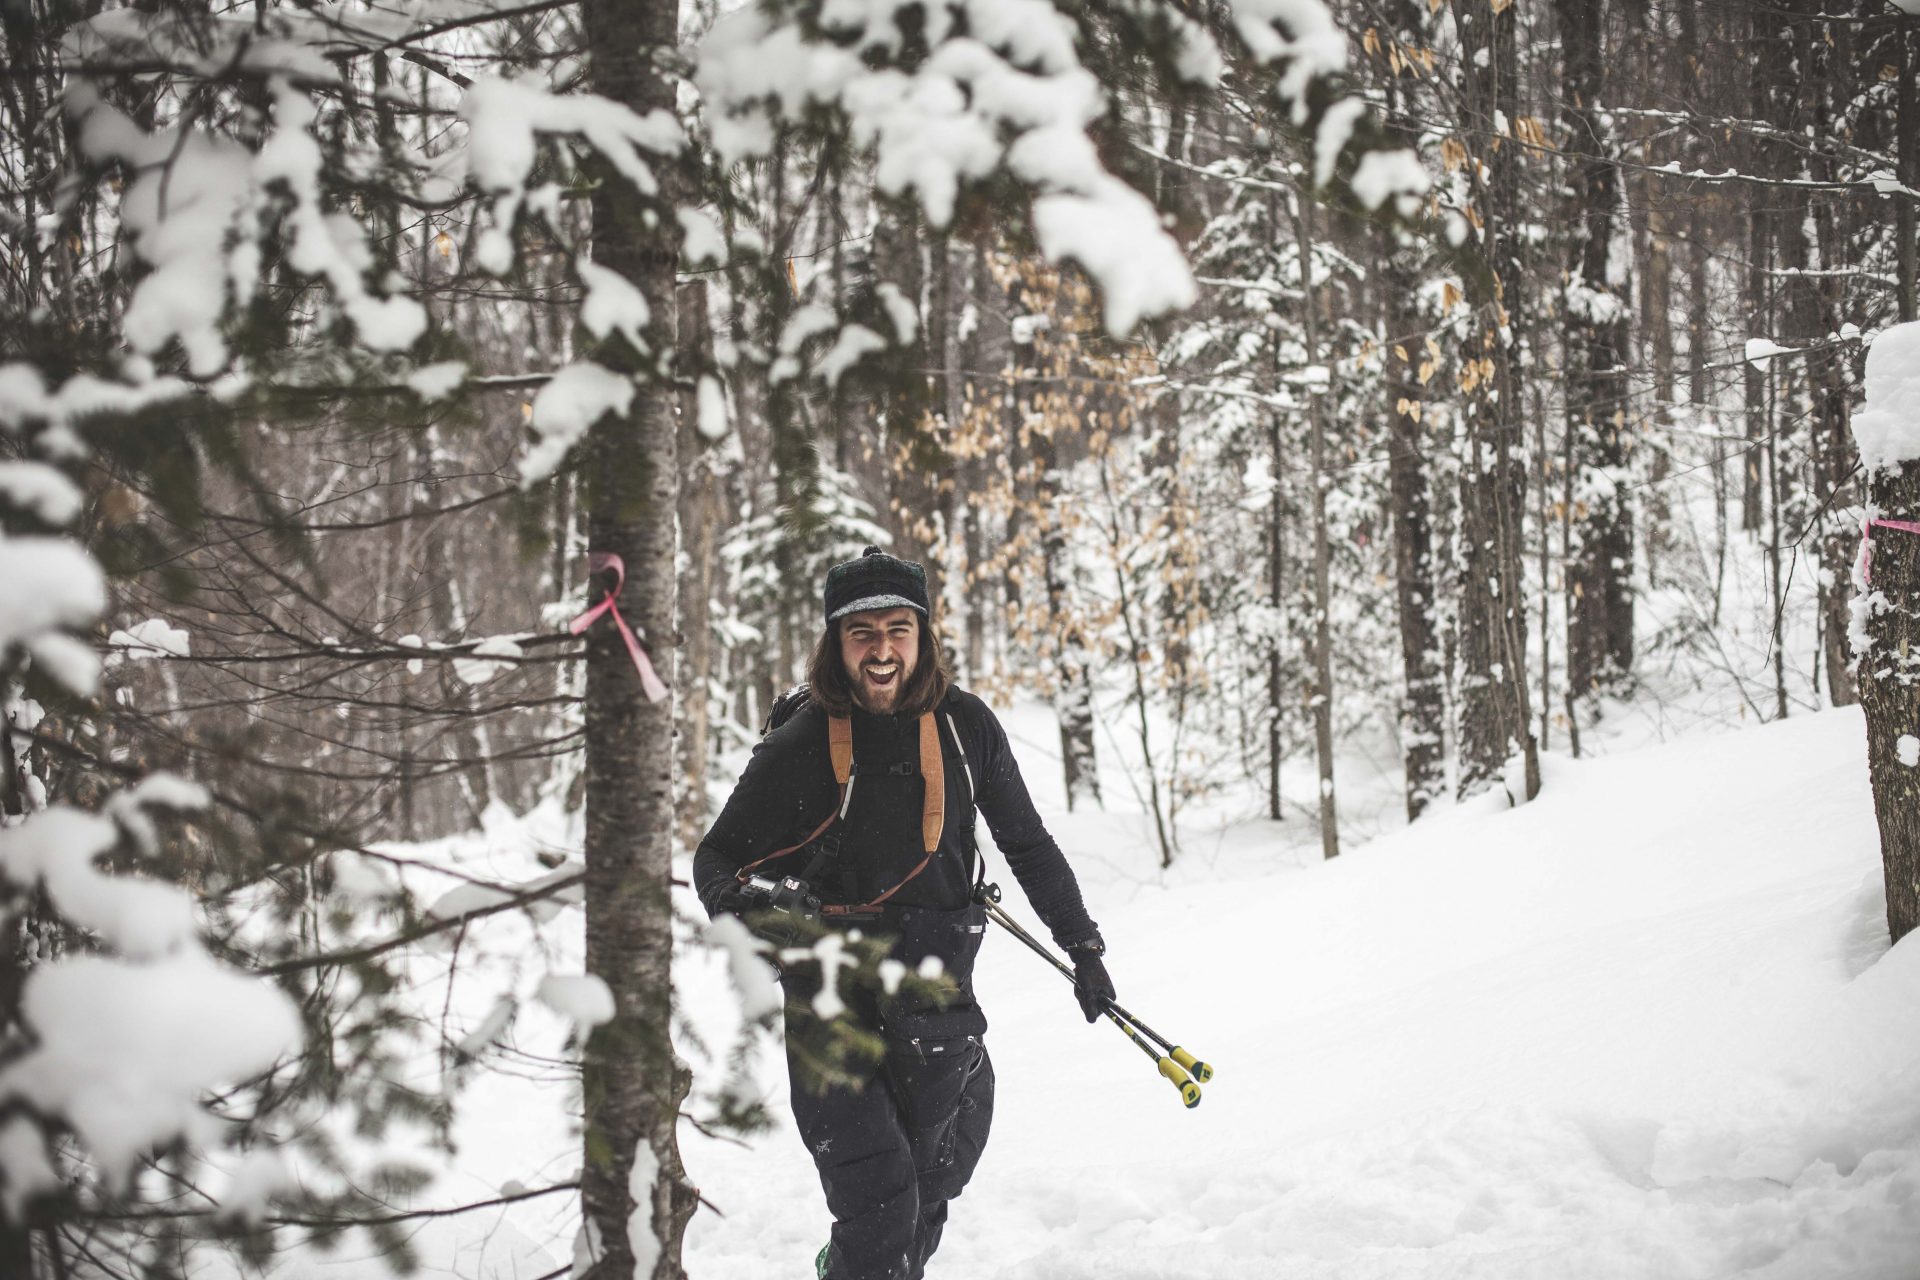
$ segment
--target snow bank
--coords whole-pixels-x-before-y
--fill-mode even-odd
[[[1863,465],[1871,469],[1888,467],[1920,457],[1920,322],[1908,322],[1885,329],[1872,341],[1865,364],[1865,404],[1852,418],[1852,431]]]

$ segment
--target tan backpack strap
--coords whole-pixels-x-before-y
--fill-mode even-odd
[[[829,740],[831,759],[836,780],[843,788],[847,785],[852,773],[853,757],[852,730],[850,718],[842,716],[829,716]]]
[[[938,724],[934,714],[929,712],[920,716],[920,769],[924,784],[923,815],[923,848],[930,854],[938,849],[944,824],[945,785]]]

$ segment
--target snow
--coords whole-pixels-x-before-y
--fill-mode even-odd
[[[1343,72],[1347,66],[1347,40],[1322,0],[1235,0],[1231,7],[1236,30],[1256,57],[1262,62],[1281,61],[1285,63],[1278,87],[1281,96],[1291,103],[1293,123],[1297,126],[1306,124],[1307,91],[1314,79]]]
[[[688,267],[725,266],[728,260],[727,246],[720,227],[711,216],[699,209],[683,207],[675,211],[682,232],[681,256]]]
[[[569,974],[549,973],[539,984],[535,995],[541,1002],[570,1020],[583,1036],[594,1028],[612,1020],[616,1012],[615,1000],[604,980],[594,974]]]
[[[849,324],[840,329],[833,344],[817,361],[816,369],[830,389],[836,386],[845,373],[867,356],[886,350],[887,344],[885,339],[868,327],[858,324]]]
[[[114,630],[108,640],[110,651],[107,661],[110,666],[127,660],[140,661],[156,658],[190,656],[191,638],[188,632],[158,617],[147,619],[129,628]]]
[[[1865,403],[1851,420],[1853,434],[1863,465],[1873,470],[1920,458],[1920,322],[1909,322],[1889,327],[1874,337],[1865,361]]]
[[[1415,210],[1409,204],[1427,191],[1431,184],[1430,176],[1413,150],[1372,150],[1362,157],[1350,182],[1354,194],[1368,210],[1378,209],[1389,197],[1397,200],[1397,210],[1404,216],[1410,216]],[[1456,232],[1464,238],[1465,223],[1457,218],[1447,226],[1449,240],[1457,246]]]
[[[193,944],[194,922],[191,900],[174,886],[133,876],[104,873],[96,869],[93,861],[118,844],[120,830],[109,818],[58,805],[17,826],[0,829],[0,874],[22,889],[43,888],[59,915],[105,940],[122,953],[138,959],[157,958]]]
[[[32,512],[42,523],[55,527],[65,526],[78,517],[84,505],[84,497],[80,489],[60,471],[43,463],[17,460],[0,460],[0,502],[19,510]]]
[[[1766,338],[1755,337],[1747,339],[1744,350],[1744,359],[1755,367],[1763,370],[1769,367],[1773,356],[1783,354],[1791,354],[1797,349],[1781,346]]]
[[[610,412],[620,414],[628,413],[635,390],[632,380],[590,361],[579,361],[559,370],[536,395],[532,407],[531,425],[540,439],[529,449],[521,464],[523,487],[529,487],[550,475],[569,451],[601,417]]]
[[[644,116],[606,98],[576,91],[556,96],[533,82],[478,76],[464,94],[459,112],[468,125],[471,174],[476,186],[489,193],[520,190],[533,169],[536,133],[577,133],[590,143],[642,194],[653,195],[659,188],[642,150],[664,156],[677,153],[685,138],[679,125],[668,112],[656,109]]]
[[[659,1171],[658,1159],[644,1136],[636,1145],[630,1173],[628,1191],[636,1206],[629,1216],[628,1231],[629,1244],[634,1257],[634,1275],[650,1276],[659,1257],[660,1246],[651,1221],[655,1185]]]
[[[1359,97],[1346,97],[1334,103],[1325,110],[1315,133],[1313,151],[1313,188],[1323,188],[1332,178],[1340,155],[1348,143],[1355,123],[1367,114],[1367,102]]]
[[[407,375],[405,384],[411,392],[425,402],[441,400],[451,396],[465,380],[469,368],[464,361],[450,360],[420,366]]]
[[[865,66],[857,51],[897,44],[899,4],[880,2],[834,4],[830,16],[836,42],[822,41],[749,5],[719,17],[700,47],[695,82],[707,105],[714,146],[726,163],[764,156],[774,144],[771,110],[794,118],[824,106],[844,113],[856,145],[872,148],[876,185],[888,195],[914,198],[936,227],[951,223],[962,184],[985,178],[1003,164],[1036,192],[1033,215],[1036,233],[1050,261],[1074,260],[1087,270],[1106,297],[1111,329],[1191,303],[1194,287],[1183,257],[1147,200],[1101,166],[1085,130],[1107,110],[1105,89],[1077,62],[1072,21],[1044,0],[960,0],[968,35],[954,35],[944,7],[927,20],[928,57],[912,72]]]
[[[79,442],[67,427],[76,419],[87,414],[132,413],[149,405],[193,394],[193,386],[180,379],[151,377],[131,383],[112,382],[89,374],[77,374],[61,384],[57,391],[48,392],[37,367],[23,363],[0,364],[0,430],[16,431],[29,422],[43,422],[56,429],[51,442],[43,436],[39,444],[54,453],[77,457],[82,451]]]
[[[456,657],[453,661],[455,673],[462,681],[471,684],[483,684],[516,664],[510,662],[488,661],[495,658],[518,659],[525,656],[520,640],[528,638],[526,634],[490,637],[473,646],[471,657]]]
[[[1179,245],[1162,232],[1152,203],[1116,179],[1108,179],[1099,197],[1048,195],[1034,201],[1033,222],[1042,253],[1051,261],[1074,260],[1101,284],[1102,317],[1109,333],[1117,337],[1129,333],[1142,319],[1192,305],[1198,291]]]
[[[648,349],[642,335],[650,314],[646,299],[638,287],[617,272],[583,258],[576,262],[576,269],[587,294],[579,313],[581,323],[597,338],[604,340],[616,332],[624,336],[635,352],[644,354]]]
[[[425,331],[426,309],[414,299],[374,296],[365,288],[365,273],[373,262],[364,231],[352,217],[324,213],[320,193],[321,148],[309,131],[318,114],[309,96],[279,80],[272,87],[275,127],[253,159],[253,179],[263,187],[281,183],[293,199],[293,208],[285,216],[290,232],[286,261],[300,273],[326,279],[361,343],[373,350],[390,351],[406,349]]]
[[[182,1133],[203,1143],[218,1136],[218,1128],[200,1104],[208,1092],[264,1072],[301,1046],[300,1019],[291,1001],[272,984],[237,973],[192,948],[148,965],[102,956],[84,956],[37,967],[26,980],[21,1012],[38,1043],[0,1074],[0,1090],[21,1092],[46,1110],[66,1116],[110,1182],[129,1175],[141,1153]]]
[[[1124,1002],[1219,1068],[1200,1109],[1186,1113],[1137,1052],[1071,1013],[1070,993],[1003,937],[988,940],[978,979],[1001,1084],[993,1141],[929,1274],[1084,1280],[1100,1277],[1538,1277],[1543,1266],[1574,1277],[1908,1276],[1920,1233],[1920,943],[1888,953],[1859,714],[1841,711],[1579,763],[1549,756],[1547,789],[1523,810],[1470,806],[1440,813],[1327,863],[1274,856],[1276,830],[1258,822],[1225,829],[1195,868],[1151,876],[1136,814],[1047,814],[1079,864]],[[689,1238],[689,1271],[723,1280],[799,1270],[826,1228],[811,1167],[783,1115],[780,1127],[745,1153],[701,1143],[687,1152],[694,1179],[730,1217],[696,1216]],[[1039,748],[1050,725],[1040,712],[1009,721],[1029,779],[1058,792]],[[784,1104],[777,1060],[766,1072],[769,1105]],[[1192,963],[1163,963],[1173,946]]]
[[[1310,822],[1266,823],[1229,804],[1187,817],[1182,858],[1161,873],[1125,775],[1140,762],[1102,753],[1109,810],[1064,813],[1052,713],[1024,703],[1002,714],[1030,787],[1078,870],[1124,1002],[1219,1069],[1192,1112],[1110,1026],[1083,1023],[1068,988],[1005,936],[988,938],[977,976],[1000,1083],[993,1137],[928,1275],[1016,1280],[1331,1280],[1472,1279],[1910,1280],[1920,1232],[1920,942],[1889,950],[1861,715],[1855,708],[1648,746],[1626,740],[1670,706],[1618,707],[1583,737],[1597,758],[1545,757],[1546,789],[1519,810],[1488,795],[1401,827],[1379,814],[1398,805],[1398,774],[1341,771],[1348,852],[1324,863]],[[726,1216],[699,1210],[687,1235],[687,1271],[708,1280],[804,1274],[828,1224],[816,1175],[794,1132],[777,1044],[737,1075],[729,1053],[746,989],[754,1018],[772,1013],[780,997],[745,930],[728,921],[683,937],[675,977],[696,1101],[723,1093],[767,1106],[774,1128],[740,1146],[680,1130],[690,1177]],[[416,952],[410,999],[471,1053],[506,1035],[525,1054],[556,1055],[575,1024],[546,1005],[501,1003],[582,962],[577,914],[562,915],[543,933],[518,910],[470,922],[451,987],[442,953]],[[509,1066],[474,1078],[432,1204],[447,1204],[578,1168],[577,1079],[564,1071],[533,1078]],[[425,1249],[428,1276],[538,1276],[566,1263],[576,1219],[512,1205]],[[543,810],[410,855],[510,885],[542,873],[539,853],[578,848],[578,826]],[[313,1275],[360,1280],[365,1260],[345,1256]],[[993,866],[1016,916],[1033,919],[1003,866]]]
[[[730,416],[723,384],[718,378],[711,375],[702,375],[698,382],[697,400],[698,414],[696,425],[701,437],[710,442],[716,442],[725,438],[730,430]]]
[[[1910,734],[1901,734],[1896,743],[1896,755],[1902,765],[1909,767],[1920,765],[1920,737]]]
[[[91,693],[99,665],[88,647],[83,661],[60,645],[63,638],[55,628],[84,628],[106,607],[106,582],[97,564],[75,541],[49,537],[10,537],[0,533],[0,578],[9,588],[0,594],[0,652],[15,644],[24,644],[75,692]]]
[[[0,1185],[0,1209],[17,1222],[26,1206],[40,1194],[57,1191],[63,1184],[49,1157],[45,1141],[39,1128],[26,1118],[16,1115],[0,1123],[0,1167],[7,1171],[8,1179]]]

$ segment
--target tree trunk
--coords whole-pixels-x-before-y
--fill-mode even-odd
[[[1389,431],[1389,495],[1394,541],[1395,586],[1404,686],[1401,732],[1407,820],[1417,819],[1429,803],[1444,792],[1445,700],[1435,608],[1435,579],[1423,388],[1416,366],[1430,357],[1416,337],[1429,327],[1418,300],[1420,251],[1414,243],[1389,230],[1380,256],[1386,341],[1384,395]],[[1393,67],[1388,82],[1390,125],[1412,144],[1418,128],[1407,121],[1402,78]],[[1396,29],[1415,42],[1423,39],[1425,5],[1398,0],[1389,14]]]
[[[1318,772],[1318,798],[1323,857],[1329,860],[1339,855],[1332,719],[1333,687],[1331,668],[1330,573],[1325,432],[1318,391],[1308,388],[1313,535],[1315,692],[1313,702]],[[1318,364],[1317,300],[1313,288],[1313,248],[1312,211],[1309,197],[1303,191],[1296,196],[1295,223],[1303,298],[1302,314],[1306,356],[1310,367]]]
[[[1080,625],[1077,603],[1069,598],[1069,551],[1062,512],[1058,450],[1050,428],[1033,432],[1036,497],[1034,512],[1043,525],[1041,536],[1042,564],[1049,615],[1046,642],[1051,645],[1053,661],[1052,700],[1059,726],[1065,796],[1069,813],[1089,801],[1097,808],[1102,803],[1098,777],[1088,650]]]
[[[1901,184],[1910,191],[1920,190],[1920,93],[1915,86],[1920,77],[1920,31],[1913,23],[1904,23],[1899,31],[1897,91],[1897,146],[1898,172]],[[1916,228],[1916,197],[1904,193],[1894,196],[1896,232],[1898,285],[1898,315],[1902,322],[1920,318],[1920,228]]]
[[[686,555],[684,588],[678,599],[678,630],[681,641],[678,689],[679,731],[678,835],[682,848],[693,849],[707,826],[707,766],[711,745],[709,693],[714,674],[714,642],[711,618],[722,516],[719,477],[705,451],[709,444],[700,431],[698,391],[691,384],[681,392],[679,522]],[[679,372],[683,378],[695,378],[711,367],[711,335],[705,283],[693,283],[680,289],[678,323]]]
[[[1458,12],[1467,78],[1467,123],[1480,164],[1474,166],[1473,203],[1482,223],[1486,270],[1468,274],[1467,292],[1477,318],[1460,361],[1469,392],[1461,482],[1459,651],[1461,667],[1458,791],[1463,798],[1491,788],[1501,779],[1504,763],[1517,750],[1523,757],[1525,799],[1532,799],[1540,786],[1537,747],[1531,726],[1526,675],[1524,589],[1520,566],[1520,524],[1526,479],[1519,432],[1520,406],[1509,344],[1519,323],[1518,200],[1516,144],[1497,123],[1517,119],[1516,8],[1474,7]]]
[[[1865,715],[1870,778],[1882,848],[1890,935],[1895,943],[1920,924],[1920,769],[1913,765],[1916,727],[1920,727],[1920,535],[1884,529],[1871,541],[1869,570],[1873,600],[1885,603],[1869,609],[1866,625],[1869,652],[1859,656],[1859,692]],[[1901,470],[1877,472],[1869,482],[1871,502],[1881,518],[1912,521],[1920,518],[1920,469],[1910,465]]]
[[[1573,578],[1573,608],[1568,617],[1567,678],[1572,695],[1578,697],[1618,687],[1630,673],[1633,648],[1633,519],[1622,482],[1627,460],[1625,413],[1628,295],[1625,264],[1614,262],[1615,216],[1620,197],[1620,176],[1611,135],[1599,109],[1604,86],[1601,7],[1586,0],[1555,0],[1562,33],[1564,68],[1562,120],[1577,171],[1568,214],[1576,229],[1570,250],[1564,310],[1565,401],[1575,469],[1577,559],[1566,568]]]
[[[689,1080],[671,1045],[671,881],[675,761],[672,700],[649,702],[616,627],[601,624],[587,633],[585,862],[586,969],[609,985],[617,1013],[589,1036],[582,1064],[584,1159],[581,1181],[593,1280],[680,1280],[682,1237],[697,1200],[678,1155],[676,1125]],[[671,689],[676,582],[675,525],[678,471],[670,361],[676,348],[676,168],[657,164],[661,192],[650,200],[601,163],[592,195],[593,259],[634,283],[649,303],[648,356],[615,335],[595,353],[601,364],[637,376],[630,413],[604,417],[588,435],[584,469],[590,548],[622,557],[628,575],[620,606],[643,637]],[[581,15],[595,92],[636,111],[674,110],[674,89],[653,60],[677,47],[678,13],[673,4],[586,0]]]

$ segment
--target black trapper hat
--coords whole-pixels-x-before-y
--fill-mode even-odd
[[[826,621],[830,623],[848,614],[879,609],[910,607],[930,618],[930,607],[925,570],[919,563],[899,559],[882,551],[877,546],[868,546],[861,557],[834,566],[827,574],[823,593]]]

